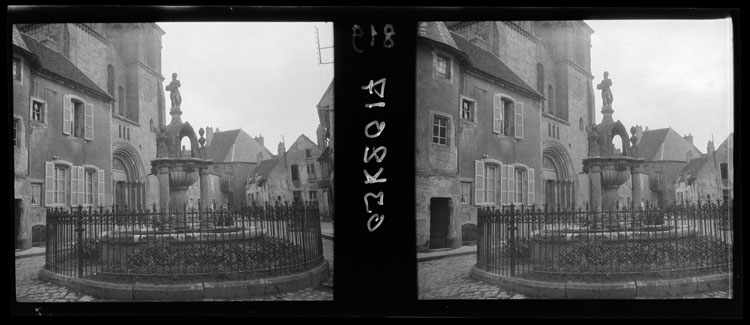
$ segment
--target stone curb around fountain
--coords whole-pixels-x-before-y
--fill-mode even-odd
[[[323,282],[330,275],[329,264],[325,262],[311,270],[306,271],[302,273],[275,277],[267,279],[258,279],[242,281],[212,282],[200,282],[183,284],[163,285],[151,284],[138,282],[134,284],[125,284],[97,281],[64,276],[44,269],[38,273],[41,280],[67,287],[86,294],[102,298],[131,301],[136,300],[143,301],[200,300],[204,298],[229,298],[244,297],[256,295],[282,293],[316,286]]]
[[[534,297],[542,297],[546,299],[631,299],[643,297],[655,297],[660,298],[677,297],[687,294],[720,290],[729,290],[730,275],[725,273],[686,278],[640,281],[630,281],[611,283],[588,283],[568,281],[564,282],[551,282],[525,279],[514,277],[501,276],[479,269],[475,266],[470,273],[471,278],[496,285],[524,294]]]

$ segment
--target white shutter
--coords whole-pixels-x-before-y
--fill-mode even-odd
[[[48,206],[52,205],[54,202],[54,164],[51,162],[45,162],[45,205]]]
[[[72,109],[71,105],[72,105],[71,99],[69,95],[65,95],[63,98],[63,134],[70,135],[71,133],[71,123],[72,119],[71,115]]]
[[[98,172],[97,178],[98,180],[98,184],[97,188],[98,194],[97,202],[99,206],[104,206],[105,204],[105,190],[104,186],[105,182],[104,170],[99,169]]]
[[[498,93],[493,96],[493,132],[503,134],[503,122],[502,101],[501,97]]]
[[[79,198],[79,202],[82,206],[85,202],[86,191],[85,186],[86,186],[85,181],[85,171],[83,167],[79,166],[78,169],[78,179],[79,193],[78,191]]]
[[[478,204],[483,203],[484,191],[484,162],[479,160],[475,161],[475,187],[474,204]]]
[[[528,195],[527,204],[530,205],[534,205],[535,203],[534,181],[535,179],[534,169],[530,168],[529,168],[527,172],[528,174]]]
[[[79,204],[79,181],[78,183],[79,175],[77,166],[72,166],[70,170],[71,170],[71,183],[70,181],[71,187],[71,207],[80,205]]]
[[[517,102],[515,104],[515,138],[518,139],[523,139],[524,136],[523,123],[524,116],[523,103]]]
[[[89,103],[88,102],[85,106],[85,128],[84,139],[89,140],[93,140],[94,136],[93,130],[94,126],[93,119],[93,104]]]
[[[506,168],[507,172],[507,176],[508,175],[506,180],[508,184],[507,187],[508,190],[507,195],[507,203],[510,204],[514,203],[515,199],[515,168],[511,165],[507,165]]]

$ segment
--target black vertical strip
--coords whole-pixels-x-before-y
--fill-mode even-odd
[[[415,221],[414,206],[414,90],[416,22],[387,19],[388,15],[365,16],[358,11],[356,16],[334,22],[335,38],[335,133],[334,146],[336,206],[335,240],[334,253],[337,257],[334,300],[345,305],[352,304],[370,311],[377,306],[392,307],[402,303],[413,303],[417,296]],[[374,121],[386,124],[379,136],[369,139],[365,134],[365,126]],[[369,154],[381,146],[386,148],[385,158],[379,163],[375,157],[365,164],[364,153],[369,147]],[[368,220],[375,214],[384,217],[379,227],[372,232],[368,230]],[[372,94],[361,87],[377,82],[385,77],[383,99],[375,93],[381,91],[381,85],[374,85]],[[374,177],[382,167],[382,171],[378,179],[386,179],[383,183],[365,184],[365,172]],[[370,213],[366,211],[364,197],[369,193],[376,195],[383,192],[383,206],[378,204],[379,198],[370,196],[368,200]],[[365,104],[385,102],[385,107],[366,108]],[[386,32],[391,32],[392,47],[387,49]],[[377,133],[376,127],[372,126],[367,130],[371,135]],[[373,227],[378,223],[374,220],[370,222]],[[386,31],[387,23],[393,28]]]

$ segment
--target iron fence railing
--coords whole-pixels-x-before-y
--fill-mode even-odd
[[[559,277],[572,278],[596,275],[608,277],[647,274],[658,276],[679,273],[704,272],[710,269],[729,269],[732,259],[733,232],[731,202],[715,202],[662,206],[647,204],[643,207],[618,208],[612,211],[596,212],[583,207],[578,208],[513,206],[499,208],[480,208],[478,212],[477,234],[477,268],[504,276],[518,276],[532,278]]]
[[[318,207],[314,201],[288,204],[242,206],[212,210],[196,209],[183,209],[179,211],[157,211],[155,206],[150,209],[92,209],[83,208],[47,210],[47,221],[45,269],[66,276],[128,282],[145,280],[178,281],[195,279],[248,279],[296,273],[312,269],[324,262]]]

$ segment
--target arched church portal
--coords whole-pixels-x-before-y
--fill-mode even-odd
[[[551,143],[546,145],[543,151],[542,172],[542,178],[544,201],[550,208],[559,206],[562,207],[570,207],[575,205],[575,174],[572,168],[572,162],[566,149],[558,143]]]
[[[140,157],[135,149],[128,144],[118,144],[113,153],[113,158],[112,175],[114,199],[113,203],[116,207],[121,209],[127,207],[128,209],[139,208],[144,208],[146,188],[145,179],[145,172]]]

